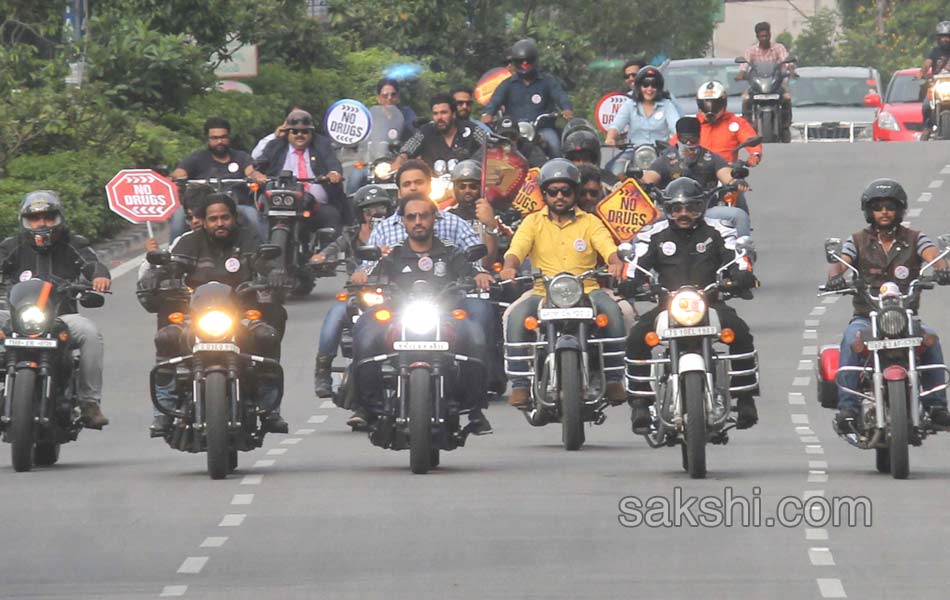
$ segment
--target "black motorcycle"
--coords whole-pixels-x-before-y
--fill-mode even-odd
[[[72,283],[51,277],[52,281],[33,279],[17,283],[10,289],[8,301],[12,318],[2,332],[4,354],[0,355],[5,371],[3,394],[3,412],[0,424],[4,441],[11,444],[13,469],[18,472],[29,471],[34,465],[49,466],[58,462],[61,444],[76,440],[82,427],[77,386],[80,351],[71,349],[68,326],[58,317],[69,301],[77,299],[82,307],[95,308],[103,306],[105,298],[85,283]]]
[[[180,328],[170,334],[178,342],[179,354],[158,362],[150,371],[150,390],[153,406],[174,420],[163,436],[170,447],[185,452],[206,452],[208,473],[212,479],[221,479],[238,466],[237,452],[261,447],[265,434],[262,421],[280,402],[283,392],[283,371],[277,360],[245,352],[242,348],[258,327],[265,326],[259,310],[241,310],[242,299],[254,296],[258,304],[272,302],[274,297],[270,288],[259,274],[253,281],[242,283],[234,289],[220,282],[209,282],[198,287],[191,296],[188,313],[170,313],[167,320]],[[251,259],[255,273],[261,273],[263,263],[279,257],[279,248],[263,245]],[[276,385],[277,397],[270,408],[257,406],[259,388],[264,382]],[[159,401],[157,385],[159,373],[173,384],[164,392],[174,394],[176,407],[168,408]],[[165,251],[148,253],[149,264],[164,267],[173,263],[172,255]]]
[[[795,57],[789,57],[780,63],[771,63],[763,62],[750,64],[748,78],[750,83],[749,92],[752,110],[752,124],[765,143],[790,141],[787,134],[790,123],[784,123],[781,104],[784,91],[783,83],[786,78],[785,66],[796,62]],[[734,60],[738,64],[749,64],[745,58],[740,57]]]

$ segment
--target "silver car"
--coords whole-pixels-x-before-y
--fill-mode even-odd
[[[741,95],[748,87],[748,81],[736,81],[735,78],[739,71],[739,65],[730,58],[695,58],[687,59],[671,60],[660,67],[665,79],[665,87],[677,102],[683,115],[695,115],[697,111],[696,98],[697,90],[704,83],[715,79],[728,89],[727,110],[741,116]]]
[[[872,137],[872,127],[875,116],[875,109],[864,105],[864,97],[870,93],[881,94],[882,87],[878,70],[867,67],[826,67],[816,66],[796,68],[797,78],[792,78],[789,82],[792,99],[792,141],[870,141]]]

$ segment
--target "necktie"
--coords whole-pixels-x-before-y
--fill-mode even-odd
[[[307,164],[305,157],[305,151],[301,149],[295,149],[297,156],[297,175],[298,179],[304,179],[308,178]],[[310,187],[310,183],[303,183],[304,190],[309,192]]]

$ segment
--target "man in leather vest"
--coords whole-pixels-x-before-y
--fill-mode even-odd
[[[925,234],[900,225],[908,205],[906,192],[897,181],[890,179],[878,179],[871,182],[862,194],[861,207],[869,226],[851,236],[843,245],[842,258],[857,269],[870,289],[878,288],[886,282],[895,282],[903,293],[907,293],[910,282],[919,277],[921,267],[939,254],[938,249]],[[854,315],[843,335],[840,354],[840,366],[861,366],[865,358],[851,349],[852,344],[860,338],[869,339],[871,332],[870,312],[872,308],[861,295],[854,295]],[[854,371],[839,375],[838,426],[848,427],[848,420],[857,421],[860,415],[859,398],[843,388],[859,389],[859,374]],[[950,422],[945,391],[941,390],[924,398],[923,402],[935,425],[949,427]],[[840,263],[830,266],[827,290],[844,289],[849,285],[845,280],[846,266]],[[943,364],[942,351],[939,342],[926,348],[920,357],[921,365]],[[934,370],[921,371],[920,380],[922,388],[929,389],[944,383],[942,371]],[[950,285],[950,267],[944,259],[935,265],[934,276],[938,285]],[[924,334],[936,334],[933,330],[921,324]]]

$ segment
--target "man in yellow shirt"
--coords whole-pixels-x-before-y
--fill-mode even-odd
[[[541,210],[526,217],[513,237],[500,275],[503,280],[511,280],[526,257],[530,258],[532,266],[548,277],[564,272],[578,274],[596,267],[599,256],[605,260],[610,274],[619,280],[623,276],[624,264],[617,255],[617,248],[609,232],[598,217],[585,212],[576,206],[581,174],[576,166],[564,159],[553,159],[544,164],[539,174],[539,185],[543,193],[546,206]],[[535,333],[525,330],[524,321],[527,316],[535,316],[545,292],[543,284],[539,282],[533,290],[525,294],[509,307],[505,315],[505,335],[508,342],[532,341]],[[621,309],[607,292],[599,288],[595,280],[589,278],[585,283],[585,290],[596,312],[608,315],[608,326],[594,331],[595,335],[611,338],[624,337],[626,333]],[[530,381],[524,378],[512,379],[512,391],[508,403],[523,410],[531,407]],[[622,380],[622,370],[608,371],[606,393],[608,402],[619,405],[627,400]],[[622,356],[605,357],[605,367],[622,365]],[[527,364],[511,363],[512,370],[523,371],[528,369]],[[605,344],[606,352],[620,350]]]

